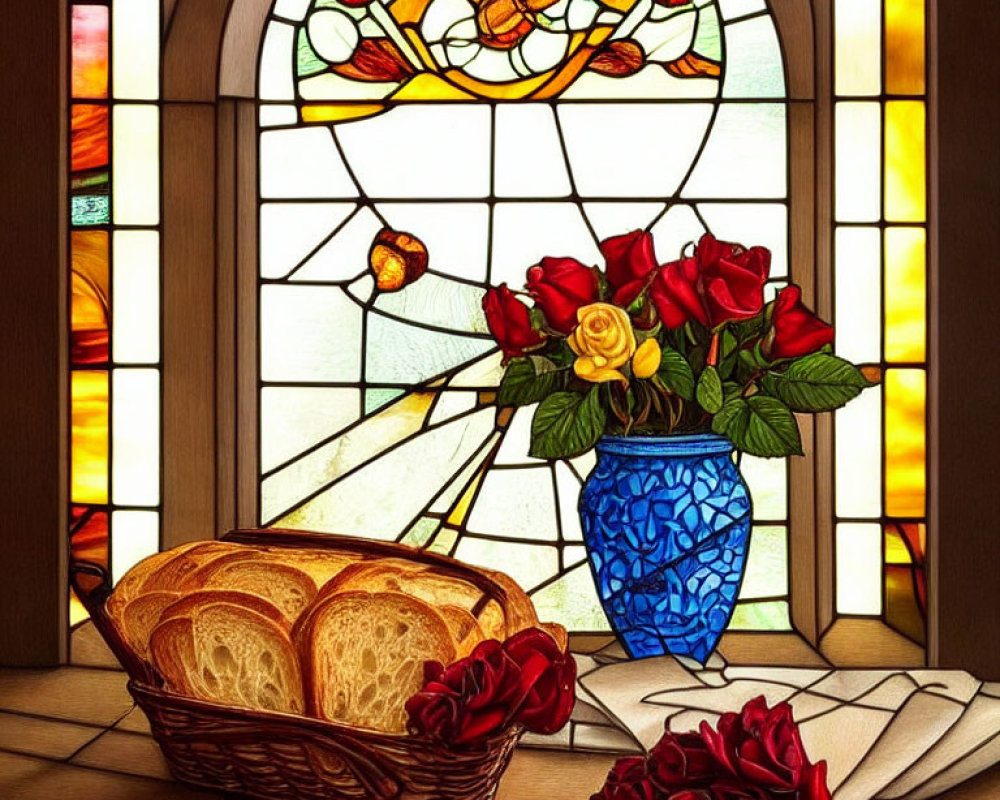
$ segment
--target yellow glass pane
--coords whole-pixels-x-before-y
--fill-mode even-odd
[[[160,0],[130,0],[112,4],[112,59],[113,93],[116,99],[156,100],[159,96],[160,12]]]
[[[115,106],[113,112],[113,145],[112,149],[113,183],[113,214],[115,224],[158,225],[160,200],[159,185],[159,109],[154,105],[140,105],[124,104]]]
[[[926,234],[923,228],[890,228],[885,229],[885,357],[887,361],[920,362],[925,360],[926,354]]]
[[[844,222],[877,222],[880,216],[881,206],[880,179],[881,167],[881,105],[877,102],[844,102],[836,104],[835,133],[835,153],[836,173],[835,180],[836,220]]]
[[[847,614],[874,615],[880,614],[882,609],[882,577],[881,526],[877,523],[842,523],[837,525],[836,534],[836,604],[838,613]]]
[[[889,94],[923,94],[925,90],[925,0],[886,0],[885,9],[886,89]]]
[[[71,373],[71,501],[75,503],[102,504],[107,503],[108,491],[108,374],[104,371],[86,371],[78,370]]]
[[[925,511],[926,466],[925,461],[926,443],[925,421],[926,391],[925,371],[917,369],[891,369],[886,371],[884,381],[885,395],[885,477],[886,513],[891,516],[922,517]]]
[[[912,563],[912,559],[908,550],[899,531],[890,526],[885,533],[885,564],[908,564]]]
[[[881,87],[881,10],[876,0],[835,0],[835,92],[839,95],[879,95]]]
[[[885,104],[885,219],[891,222],[924,222],[926,218],[926,195],[925,104],[921,101],[890,101]]]

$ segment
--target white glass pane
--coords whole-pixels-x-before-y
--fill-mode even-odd
[[[662,203],[597,202],[599,203],[583,203],[583,211],[599,238],[603,239],[638,229],[645,229],[662,214],[666,205]]]
[[[262,127],[285,125],[295,125],[298,121],[298,113],[294,105],[286,105],[282,104],[274,105],[261,105],[259,111],[259,120]]]
[[[452,421],[419,436],[382,456],[378,460],[347,476],[301,508],[283,517],[279,524],[291,527],[329,531],[386,540],[394,539],[403,533],[463,463],[475,454],[494,430],[494,409],[484,409],[472,415]],[[270,495],[270,484],[266,484],[262,499],[265,521],[290,499],[297,500],[295,496],[281,498]]]
[[[533,594],[531,599],[541,620],[558,622],[570,630],[580,632],[602,632],[608,630],[608,623],[598,599],[593,576],[589,565],[585,564],[572,570],[563,577]]]
[[[835,92],[840,95],[878,95],[881,89],[882,43],[881,18],[882,9],[880,0],[836,0],[834,12],[835,20]]]
[[[771,521],[782,520],[787,517],[787,460],[782,458],[760,458],[743,454],[740,461],[741,471],[750,489],[754,519]]]
[[[878,363],[881,359],[881,234],[878,228],[851,228],[838,228],[835,240],[835,307],[836,353],[842,357],[856,363]]]
[[[358,191],[345,167],[329,128],[312,127],[292,130],[268,131],[261,134],[260,180],[262,197],[278,198],[356,198]]]
[[[447,383],[451,386],[458,387],[494,388],[498,386],[503,375],[502,357],[499,352],[495,352],[490,355],[474,362],[460,371]]]
[[[117,510],[111,514],[111,556],[112,578],[115,584],[133,566],[143,559],[159,551],[159,513],[155,511]]]
[[[509,105],[497,105],[495,141],[495,193],[502,197],[562,197],[570,194],[571,188],[552,108],[543,104]]]
[[[493,349],[494,343],[488,335],[476,338],[429,330],[377,314],[368,314],[366,378],[373,382],[411,385],[436,378]]]
[[[268,26],[261,54],[259,89],[259,97],[264,100],[294,100],[294,94],[292,68],[293,62],[292,54],[295,28],[289,24],[273,21]]]
[[[478,333],[488,336],[488,330],[482,306],[483,292],[482,288],[428,273],[403,291],[381,294],[375,299],[374,307],[395,317],[452,331]]]
[[[842,517],[869,518],[881,516],[882,471],[881,464],[881,386],[876,386],[865,390],[860,396],[835,413],[835,478],[836,514]]]
[[[648,58],[658,62],[667,62],[683,56],[692,46],[696,31],[695,26],[698,16],[693,13],[680,12],[661,20],[654,20],[650,17],[638,26],[631,37],[641,45]]]
[[[788,550],[786,530],[783,526],[755,526],[752,530],[745,574],[739,596],[740,600],[775,597],[785,595],[788,590]]]
[[[728,21],[734,19],[753,13],[766,10],[766,0],[719,0],[719,6],[723,19]]]
[[[784,68],[780,45],[772,18],[768,15],[728,25],[724,28],[726,47],[725,82],[723,88],[723,96],[735,98],[764,98],[785,96]]]
[[[838,613],[846,614],[879,615],[882,609],[882,563],[881,526],[877,523],[842,523],[837,525],[836,536],[836,593]]]
[[[156,100],[159,96],[160,64],[160,0],[126,0],[112,3],[112,86],[115,99]]]
[[[157,225],[160,217],[159,140],[159,111],[156,106],[123,104],[113,107],[113,144],[112,148],[113,202],[113,217],[116,225]]]
[[[506,282],[516,289],[524,284],[527,269],[536,264],[545,256],[572,257],[586,264],[602,264],[602,258],[595,242],[586,226],[578,206],[570,202],[551,203],[497,203],[494,212],[492,258],[490,278],[492,285]]]
[[[274,14],[290,20],[299,21],[303,19],[313,0],[276,0],[274,7]]]
[[[293,382],[356,381],[360,378],[360,362],[362,310],[341,289],[333,287],[264,285],[261,290],[261,376],[264,381]]]
[[[670,207],[651,229],[657,258],[660,263],[675,261],[681,257],[682,251],[690,255],[693,246],[706,231],[691,206],[679,204]]]
[[[720,106],[708,141],[695,169],[682,193],[684,197],[707,198],[749,197],[780,198],[786,196],[786,110],[782,104],[767,104],[737,103]]]
[[[578,194],[584,198],[618,197],[641,198],[667,198],[675,192],[697,154],[708,128],[712,109],[709,104],[588,104],[576,105],[563,103],[558,107],[557,116],[562,127]],[[628,131],[627,145],[617,146],[623,131]],[[665,138],[665,130],[670,132],[669,143]]]
[[[267,471],[295,456],[307,448],[336,433],[360,417],[360,390],[350,388],[286,387],[263,387],[261,394],[261,469]]]
[[[881,161],[880,157],[881,141],[881,105],[876,102],[845,102],[836,104],[835,162],[836,166],[835,187],[836,220],[847,222],[875,222],[881,217]]]
[[[532,404],[516,409],[504,432],[502,444],[493,462],[497,465],[507,465],[537,463],[542,463],[542,460],[529,456],[532,420],[538,404]]]
[[[261,276],[265,278],[283,278],[312,252],[320,247],[347,218],[356,207],[353,203],[266,203],[261,206],[260,246],[261,250]],[[360,262],[353,274],[360,272],[367,264]]]
[[[114,369],[112,375],[112,502],[119,505],[153,506],[160,502],[160,377],[157,369]]]
[[[516,469],[496,469],[487,472],[468,519],[467,527],[470,532],[528,540],[532,539],[554,541],[558,540],[557,515],[552,474],[548,465],[536,468]]]
[[[382,203],[377,208],[393,229],[409,232],[419,237],[427,247],[431,269],[471,280],[484,281],[486,277],[486,253],[488,242],[489,207],[483,203]]]
[[[475,491],[482,474],[477,475],[487,457],[499,439],[500,434],[498,433],[490,437],[471,461],[440,493],[429,510],[431,513],[442,514],[446,520],[465,520],[472,497],[470,493]],[[432,417],[431,424],[437,422]],[[458,394],[472,394],[470,393],[454,393]]]
[[[785,630],[791,630],[791,625],[789,613],[789,605],[787,601],[744,602],[739,604],[734,611],[728,630],[762,631]]]
[[[336,127],[346,157],[365,192],[372,197],[422,198],[427,197],[484,197],[489,193],[491,120],[489,108],[484,106],[441,105],[400,106],[382,115]]]
[[[120,363],[156,363],[160,355],[160,292],[159,235],[157,231],[118,230],[113,233],[113,288],[114,294],[112,336],[112,359]]]
[[[369,270],[368,255],[374,238],[384,226],[382,222],[369,208],[361,207],[337,231],[335,235],[291,275],[291,280],[328,281],[347,281],[364,274]]]
[[[720,83],[717,78],[680,78],[670,75],[659,63],[648,63],[646,67],[626,78],[610,77],[587,71],[580,75],[560,97],[567,101],[577,99],[606,99],[611,101],[626,99],[671,99],[688,100],[713,99],[718,95]]]
[[[501,569],[521,585],[526,590],[530,590],[558,572],[558,554],[555,547],[546,545],[522,544],[484,540],[464,536],[460,539],[454,557],[471,564],[496,569]]]
[[[447,420],[460,414],[474,409],[478,403],[477,393],[469,391],[442,391],[435,402],[433,410],[428,422],[433,425]]]
[[[788,242],[787,207],[783,204],[742,204],[738,203],[710,204],[705,203],[697,207],[715,236],[721,240],[738,242],[748,247],[758,245],[769,248],[772,255],[770,277],[774,278],[788,276]]]
[[[560,461],[555,464],[555,471],[557,483],[557,493],[560,512],[561,528],[563,540],[579,542],[583,539],[578,510],[579,495],[582,487],[580,481],[572,472],[565,462]]]

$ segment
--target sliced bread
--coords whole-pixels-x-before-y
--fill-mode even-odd
[[[191,576],[189,583],[199,589],[220,589],[244,592],[262,597],[270,602],[282,612],[290,627],[317,594],[317,587],[311,576],[297,568],[277,561],[269,555],[254,559],[231,558],[237,553],[214,560]]]

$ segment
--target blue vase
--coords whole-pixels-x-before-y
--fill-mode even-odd
[[[639,658],[670,653],[706,662],[730,620],[742,581],[751,524],[751,498],[732,456],[733,446],[728,439],[710,433],[661,437],[605,437],[597,443],[597,464],[586,481],[578,503],[584,535],[601,604],[616,634],[631,657]]]

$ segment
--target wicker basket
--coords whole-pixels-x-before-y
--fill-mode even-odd
[[[185,697],[164,690],[162,681],[145,661],[131,652],[111,622],[104,605],[110,591],[105,568],[85,562],[73,562],[71,571],[74,587],[100,633],[130,675],[129,690],[149,719],[154,736],[177,780],[203,787],[259,797],[287,800],[331,800],[337,798],[372,798],[376,800],[488,800],[493,797],[522,730],[514,728],[474,748],[450,749],[423,737],[374,731],[283,713],[242,709]],[[491,598],[505,601],[505,591],[485,576],[452,559],[403,546],[332,535],[280,530],[239,530],[225,535],[224,540],[246,544],[352,551],[368,557],[399,557],[433,565],[440,571],[463,578],[484,591],[484,603]]]

